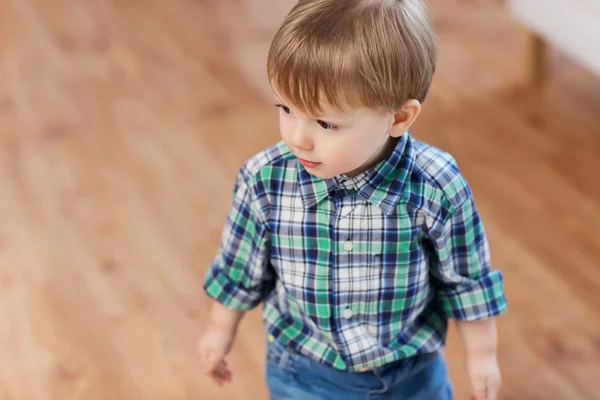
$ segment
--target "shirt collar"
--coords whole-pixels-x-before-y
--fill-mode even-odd
[[[372,168],[354,177],[348,177],[344,175],[324,180],[309,174],[303,166],[298,163],[298,177],[305,207],[309,208],[319,203],[337,189],[355,190],[359,196],[379,207],[387,216],[391,213],[401,197],[407,178],[412,168],[414,155],[412,139],[408,130],[398,141],[394,150],[390,156]]]

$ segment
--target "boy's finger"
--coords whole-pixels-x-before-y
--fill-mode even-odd
[[[224,382],[230,382],[231,380],[231,375],[229,371],[224,371],[220,369],[215,369],[211,374],[214,379],[219,386],[222,386]]]
[[[224,361],[220,361],[222,362],[215,368],[215,371],[225,377],[231,377],[231,372],[228,367],[226,363]]]
[[[208,350],[203,358],[204,369],[206,373],[209,373],[213,371],[218,367],[219,361],[220,361],[216,355],[212,350]]]
[[[473,400],[488,400],[487,397],[486,379],[477,379],[472,382],[472,384],[474,393]]]
[[[499,382],[489,380],[487,385],[486,398],[488,400],[497,400],[497,397],[499,389]]]
[[[212,373],[211,375],[213,379],[217,384],[218,386],[222,386],[223,384],[223,380],[218,374]]]
[[[486,400],[497,400],[498,393],[500,388],[500,383],[498,379],[495,379],[489,378],[486,383]]]

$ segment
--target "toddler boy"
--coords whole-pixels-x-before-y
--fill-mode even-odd
[[[300,0],[290,12],[273,39],[268,58],[268,76],[274,92],[279,113],[282,141],[250,158],[240,169],[234,186],[233,203],[222,236],[221,247],[206,275],[205,290],[214,300],[208,325],[198,344],[207,372],[220,382],[232,378],[225,360],[244,312],[264,303],[263,321],[267,336],[266,380],[272,399],[375,399],[436,400],[451,399],[453,393],[442,353],[449,319],[455,320],[465,348],[469,376],[476,399],[495,399],[500,385],[494,317],[506,310],[502,273],[491,268],[487,238],[469,187],[450,154],[413,138],[409,129],[418,116],[430,87],[436,64],[435,35],[422,0]]]

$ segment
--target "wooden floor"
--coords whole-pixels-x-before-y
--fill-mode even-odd
[[[230,357],[234,383],[219,390],[200,373],[194,344],[206,319],[207,300],[201,289],[205,268],[216,251],[235,173],[245,159],[278,139],[276,114],[264,73],[268,42],[293,1],[75,0],[3,0],[0,7],[0,400],[110,400],[267,399],[262,376],[264,344],[259,309],[247,315]],[[510,312],[499,320],[503,399],[578,400],[600,398],[600,80],[553,49],[548,87],[536,94],[519,84],[518,28],[505,13],[502,1],[431,0],[440,42],[440,62],[432,93],[412,134],[452,152],[470,181],[488,229],[495,265],[505,272]],[[453,328],[447,353],[458,399],[469,399],[461,349]]]

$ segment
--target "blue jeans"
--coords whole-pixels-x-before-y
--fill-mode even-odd
[[[384,400],[453,400],[453,390],[447,374],[446,362],[440,352],[407,358],[367,372],[352,373],[331,368],[286,349],[276,341],[267,344],[266,381],[270,394],[270,400]]]

